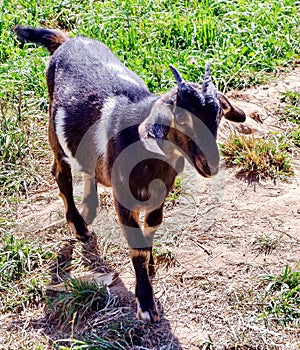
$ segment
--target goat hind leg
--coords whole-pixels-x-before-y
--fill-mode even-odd
[[[77,239],[83,242],[87,242],[91,235],[84,220],[76,208],[74,200],[73,193],[72,175],[70,165],[62,159],[58,160],[55,158],[52,168],[52,174],[54,175],[60,191],[59,193],[63,200],[65,206],[66,212],[66,219],[72,231]]]

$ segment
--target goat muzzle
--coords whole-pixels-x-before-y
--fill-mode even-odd
[[[208,178],[217,174],[219,169],[219,165],[209,164],[206,159],[203,155],[200,155],[195,157],[195,163],[197,171],[204,177]]]

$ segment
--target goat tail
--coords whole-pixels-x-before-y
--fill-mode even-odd
[[[59,46],[69,39],[64,33],[57,30],[53,30],[41,28],[24,27],[20,26],[14,26],[14,30],[20,40],[25,41],[32,42],[46,47],[51,54],[53,54]]]

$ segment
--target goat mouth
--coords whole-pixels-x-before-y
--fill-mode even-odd
[[[203,177],[208,178],[212,176],[217,174],[218,170],[218,166],[213,166],[209,165],[204,156],[196,156],[194,160],[194,164],[195,164],[197,170]]]

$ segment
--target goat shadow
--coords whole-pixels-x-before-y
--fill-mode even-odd
[[[144,321],[137,321],[135,313],[136,307],[134,294],[128,290],[118,275],[109,289],[114,302],[103,311],[90,312],[83,322],[71,322],[67,325],[62,325],[60,321],[62,310],[53,310],[54,300],[58,300],[59,293],[55,292],[47,293],[47,298],[52,301],[52,307],[45,307],[45,314],[44,318],[34,322],[33,328],[41,329],[46,333],[50,340],[51,346],[66,345],[72,345],[72,341],[60,341],[60,339],[75,339],[82,340],[97,344],[100,339],[110,344],[112,349],[119,349],[123,348],[130,349],[134,348],[153,349],[157,349],[164,348],[180,350],[182,348],[178,340],[172,332],[171,326],[169,322],[163,315],[163,309],[159,302],[157,306],[159,311],[162,316],[160,321],[154,324],[145,323]],[[80,244],[76,240],[72,239],[65,242],[61,247],[54,262],[50,268],[50,271],[52,279],[51,284],[56,284],[61,281],[70,278],[70,271],[72,267],[74,251]],[[91,272],[114,272],[112,267],[103,259],[96,234],[93,234],[89,242],[81,245],[81,263]],[[100,343],[99,349],[103,347]],[[122,344],[122,347],[117,344]]]

